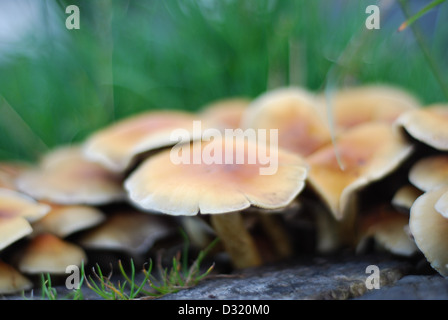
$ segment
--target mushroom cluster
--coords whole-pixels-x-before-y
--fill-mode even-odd
[[[156,244],[172,237],[180,226],[184,229],[193,245],[202,250],[216,237],[220,238],[219,250],[234,268],[247,268],[290,257],[304,251],[322,254],[346,248],[362,253],[370,248],[408,257],[420,254],[443,276],[448,276],[448,245],[443,235],[448,223],[448,106],[438,105],[423,107],[416,98],[401,89],[388,86],[371,85],[344,89],[330,94],[318,94],[296,87],[281,88],[264,93],[254,99],[236,98],[215,101],[196,112],[172,111],[150,111],[121,120],[95,132],[79,145],[61,146],[44,155],[37,164],[0,163],[0,294],[14,293],[32,288],[32,276],[42,273],[65,274],[67,266],[96,261],[100,252],[125,252],[132,256],[148,256]]]

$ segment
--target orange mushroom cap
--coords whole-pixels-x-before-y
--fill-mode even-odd
[[[278,129],[278,146],[302,156],[306,156],[317,150],[331,141],[331,136],[326,122],[319,112],[318,108],[318,104],[314,95],[309,92],[299,88],[283,88],[271,91],[260,96],[251,103],[243,117],[242,124],[243,128],[264,129]]]
[[[39,167],[24,172],[17,179],[17,186],[19,190],[39,200],[47,201],[58,204],[80,204],[101,205],[124,199],[125,195],[122,185],[122,178],[116,174],[111,172],[99,164],[88,161],[83,157],[81,150],[77,145],[57,148],[45,156],[42,160]]]
[[[238,211],[247,208],[252,205],[268,209],[274,209],[286,206],[300,193],[304,186],[307,173],[307,168],[302,158],[282,150],[270,151],[273,159],[277,159],[278,168],[274,174],[266,175],[260,174],[260,169],[265,167],[258,156],[253,164],[249,163],[249,150],[257,150],[257,156],[261,153],[266,154],[267,149],[248,139],[237,139],[223,138],[213,140],[209,142],[202,142],[199,149],[195,149],[194,143],[189,145],[186,151],[190,152],[190,163],[182,163],[176,164],[172,162],[170,151],[164,151],[146,160],[133,172],[125,182],[125,188],[128,192],[130,199],[141,208],[176,215],[194,215],[200,212],[204,214],[217,214]],[[193,164],[204,154],[212,151],[221,153],[220,159],[221,163],[208,163]],[[226,146],[233,146],[232,152],[233,160],[226,164],[225,157],[230,157],[230,153],[226,152]],[[235,158],[238,153],[243,154],[244,161],[237,163]],[[200,154],[194,152],[200,150]]]
[[[420,105],[416,98],[403,90],[395,87],[383,85],[368,85],[356,87],[346,88],[334,93],[329,101],[331,109],[329,115],[326,100],[322,99],[321,109],[329,121],[333,121],[336,129],[337,134],[361,124],[368,122],[384,122],[390,124],[394,123],[397,118],[406,111],[417,109]]]
[[[372,182],[379,180],[391,172],[413,152],[413,146],[407,142],[388,125],[384,123],[365,123],[341,134],[336,141],[336,146],[329,144],[306,158],[310,166],[309,179],[309,184],[322,198],[337,220],[341,220],[347,214],[348,206],[352,202],[355,192]]]
[[[88,159],[102,164],[114,172],[123,172],[129,169],[134,163],[139,155],[150,151],[174,145],[177,142],[172,140],[171,133],[177,129],[184,129],[190,132],[194,139],[201,138],[193,136],[193,122],[199,117],[190,113],[179,111],[153,111],[136,115],[119,121],[91,135],[84,144],[83,149],[85,155]]]

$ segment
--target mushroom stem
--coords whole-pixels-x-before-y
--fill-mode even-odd
[[[242,216],[239,212],[232,212],[234,213],[218,214],[214,214],[210,216],[212,226],[220,239],[226,251],[229,255],[235,267],[241,269],[260,265],[262,261],[257,248],[252,237],[246,229],[244,223]]]
[[[290,240],[287,235],[285,229],[278,220],[277,217],[270,214],[261,214],[260,221],[264,231],[268,235],[270,242],[274,245],[275,251],[279,258],[286,258],[292,255],[293,250],[291,244]]]

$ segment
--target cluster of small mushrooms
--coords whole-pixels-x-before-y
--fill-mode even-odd
[[[269,91],[254,99],[236,98],[213,102],[194,113],[170,110],[145,112],[119,121],[94,133],[81,143],[59,147],[44,155],[37,164],[0,162],[0,294],[12,294],[33,288],[31,277],[44,273],[63,275],[69,265],[80,265],[96,258],[87,252],[122,251],[137,255],[148,255],[158,242],[168,238],[183,228],[194,246],[203,249],[216,237],[220,238],[218,253],[225,256],[234,268],[247,268],[290,257],[303,252],[332,253],[344,248],[360,253],[371,248],[406,257],[421,255],[444,277],[448,274],[448,105],[422,106],[416,98],[398,88],[382,85],[371,85],[342,89],[331,94],[312,93],[302,88],[290,87]],[[273,149],[268,135],[264,152],[275,153],[279,169],[272,175],[260,175],[259,169],[266,165],[261,159],[220,164],[197,161],[194,150],[199,145],[202,151],[219,150],[226,157],[228,136],[208,140],[194,129],[194,121],[201,121],[202,129],[213,129],[223,133],[228,129],[278,130],[278,147]],[[170,158],[174,143],[171,133],[179,128],[191,135],[183,150],[190,150],[191,163],[173,163]],[[233,150],[241,150],[246,160],[249,151],[263,148],[254,138],[232,138]]]

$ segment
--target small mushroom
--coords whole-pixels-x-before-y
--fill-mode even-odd
[[[32,228],[29,222],[34,222],[44,217],[49,212],[50,208],[46,205],[38,203],[29,197],[14,191],[6,189],[0,189],[0,250],[1,250],[20,239],[32,233]]]
[[[433,104],[424,108],[408,111],[402,114],[395,122],[394,126],[401,131],[403,130],[416,140],[437,150],[446,151],[448,150],[448,105],[438,104]]]
[[[423,158],[419,160],[410,168],[409,175],[409,181],[416,187],[423,191],[427,191],[438,188],[443,186],[448,185],[448,155],[444,154],[440,154]]]
[[[391,126],[384,123],[365,123],[346,131],[336,139],[336,147],[332,144],[327,145],[309,156],[306,160],[310,166],[309,178],[308,180],[311,187],[324,201],[337,220],[341,220],[346,217],[354,204],[356,191],[360,190],[372,182],[382,179],[398,167],[413,151],[413,146],[394,131]]]
[[[337,134],[361,124],[368,122],[382,122],[390,124],[394,123],[397,118],[406,111],[417,109],[420,105],[416,98],[412,96],[407,92],[395,87],[383,85],[367,85],[363,86],[353,87],[343,89],[336,92],[328,100],[321,98],[322,103],[321,108],[329,121],[333,121]]]
[[[407,231],[409,223],[409,215],[399,212],[391,206],[387,205],[378,205],[359,217],[358,225],[359,243],[362,244],[366,239],[371,238],[375,239],[376,244],[383,248],[387,251],[399,256],[410,257],[419,251],[414,242]]]
[[[442,215],[435,209],[435,205],[440,198],[448,191],[448,187],[444,187],[426,192],[416,200],[411,208],[410,219],[409,224],[411,233],[418,247],[432,267],[445,277],[448,277],[448,241],[446,241],[446,236],[448,232],[448,219]]]
[[[268,165],[262,165],[259,154],[267,154],[268,146],[258,145],[255,141],[247,139],[224,138],[200,143],[200,149],[192,143],[184,151],[189,153],[189,162],[176,164],[172,160],[170,151],[163,151],[145,160],[129,177],[125,182],[125,187],[132,202],[144,210],[160,212],[172,215],[185,215],[190,216],[198,214],[209,215],[211,224],[218,235],[236,267],[241,268],[261,264],[260,256],[252,239],[246,229],[240,212],[252,206],[268,209],[276,209],[288,206],[304,188],[307,172],[307,168],[302,158],[282,150],[270,150],[271,159],[276,159],[277,169],[274,174],[260,174],[260,170]],[[201,161],[203,156],[211,153],[218,155],[217,161],[207,162]],[[257,155],[254,163],[249,163],[249,149]],[[244,161],[236,162],[237,154],[242,154]],[[231,149],[232,156],[228,153]],[[199,154],[195,150],[201,150]]]
[[[283,88],[267,92],[250,103],[241,123],[243,128],[278,130],[278,145],[286,150],[293,152],[301,156],[306,156],[314,152],[331,141],[331,137],[330,132],[324,118],[320,115],[315,96],[306,90],[292,87],[293,88]]]
[[[215,128],[223,132],[226,129],[236,129],[241,127],[241,123],[243,116],[247,109],[249,104],[250,104],[250,100],[245,98],[230,98],[228,99],[218,100],[206,105],[201,109],[199,114],[200,118],[204,120],[210,128]]]
[[[59,237],[64,238],[82,230],[88,229],[103,223],[106,219],[105,214],[97,208],[83,205],[59,205],[48,203],[51,209],[47,215],[38,221],[32,224],[33,231],[33,235],[45,233],[50,233]]]
[[[202,132],[198,132],[199,136],[195,136],[194,121],[197,120],[197,116],[190,113],[179,111],[152,111],[133,116],[119,121],[99,131],[92,134],[83,145],[83,151],[86,158],[92,161],[100,163],[115,172],[124,172],[130,169],[134,165],[140,155],[145,153],[174,145],[178,142],[173,140],[171,136],[173,130],[180,129],[187,130],[194,139],[200,138]]]
[[[408,184],[403,186],[397,190],[393,197],[391,201],[392,204],[396,209],[405,213],[409,213],[410,209],[417,198],[422,195],[422,191],[412,185]]]
[[[22,173],[16,180],[18,190],[27,194],[38,200],[52,202],[50,203],[70,205],[75,204],[102,205],[125,199],[125,195],[122,185],[122,178],[106,169],[101,165],[86,160],[83,156],[79,146],[65,146],[54,150],[45,156],[40,163],[39,167],[28,170]]]
[[[112,213],[104,223],[88,231],[81,236],[79,242],[85,249],[123,251],[132,254],[142,254],[151,248],[155,242],[162,238],[167,236],[173,232],[172,226],[162,217],[148,214],[136,211],[129,210]]]
[[[14,294],[28,290],[32,288],[33,286],[32,282],[23,275],[12,266],[0,260],[0,294]]]
[[[64,274],[68,266],[74,265],[80,267],[82,263],[87,261],[87,257],[84,251],[81,247],[50,234],[41,234],[30,240],[23,252],[22,252],[18,262],[18,269],[25,274],[38,274],[42,273],[59,274]]]

